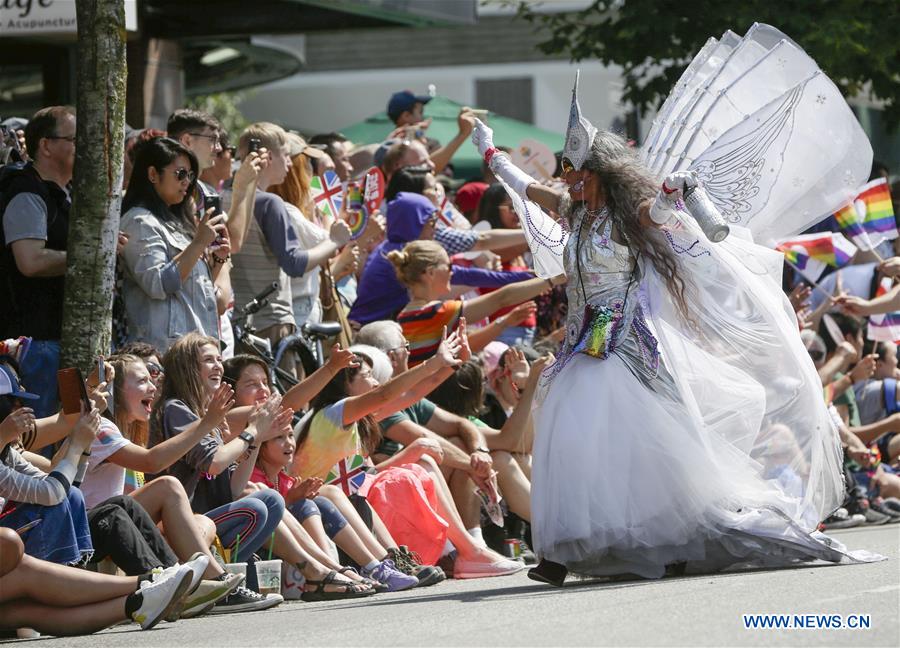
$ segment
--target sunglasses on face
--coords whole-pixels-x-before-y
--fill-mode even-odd
[[[410,345],[407,341],[404,345],[392,348],[388,350],[389,354],[398,352],[406,350],[407,354],[410,350]]]
[[[148,362],[146,365],[149,374],[151,378],[155,379],[165,374],[162,367],[156,363]]]
[[[235,146],[227,146],[217,153],[217,157],[222,157],[226,152],[230,154],[233,159],[236,155],[236,150],[237,150]]]
[[[182,182],[193,182],[195,178],[195,175],[193,171],[183,168],[178,168],[173,171],[173,174],[177,181]]]

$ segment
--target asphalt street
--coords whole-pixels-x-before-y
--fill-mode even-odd
[[[900,646],[900,524],[835,531],[833,535],[852,549],[864,548],[888,556],[888,561],[871,564],[755,571],[625,582],[571,581],[561,590],[535,583],[522,574],[504,578],[446,582],[432,588],[378,596],[364,602],[287,603],[265,612],[208,617],[161,625],[149,632],[139,632],[134,625],[120,626],[89,637],[36,639],[26,642],[42,648],[87,648],[161,646],[537,646],[579,645],[604,646]],[[851,615],[869,615],[869,629],[744,629],[742,614],[840,615],[846,623]]]

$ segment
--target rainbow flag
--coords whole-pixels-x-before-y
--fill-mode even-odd
[[[897,342],[900,338],[900,312],[892,312],[890,313],[870,316],[867,328],[867,338],[871,340],[882,342]]]
[[[894,312],[870,316],[868,320],[867,329],[867,338],[874,341],[885,342],[895,342],[900,341],[900,312]],[[883,277],[876,289],[875,297],[880,297],[888,292],[893,286],[893,280],[889,277]]]
[[[899,234],[887,181],[886,179],[882,178],[868,183],[861,188],[855,200],[858,209],[864,213],[863,226],[867,232],[878,234],[889,240],[898,238]]]
[[[873,243],[863,225],[863,215],[859,214],[854,203],[851,202],[846,204],[833,215],[838,224],[842,233],[856,245],[863,250],[871,250],[873,247]]]
[[[784,241],[776,245],[776,249],[784,253],[786,261],[797,268],[808,280],[815,281],[824,271],[826,266],[837,268],[847,265],[859,249],[840,233],[825,232],[798,236],[792,239]]]

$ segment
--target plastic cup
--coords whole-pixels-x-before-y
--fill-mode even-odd
[[[281,570],[282,562],[279,558],[271,560],[257,561],[255,565],[259,589],[259,593],[263,595],[270,594],[279,594],[281,591]]]
[[[244,575],[246,579],[247,571],[247,562],[241,562],[239,563],[226,563],[225,568],[226,572],[236,574]]]

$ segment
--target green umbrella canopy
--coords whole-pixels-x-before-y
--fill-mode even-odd
[[[494,130],[494,143],[499,146],[515,147],[525,139],[533,139],[545,144],[553,151],[562,150],[564,143],[564,135],[548,131],[520,121],[490,112],[486,123]],[[433,120],[426,134],[446,145],[458,132],[457,117],[462,105],[444,97],[436,96],[425,107],[425,117]],[[395,129],[394,125],[384,112],[339,130],[355,144],[362,145],[382,142]],[[482,160],[469,138],[451,159],[457,178],[480,178]]]

